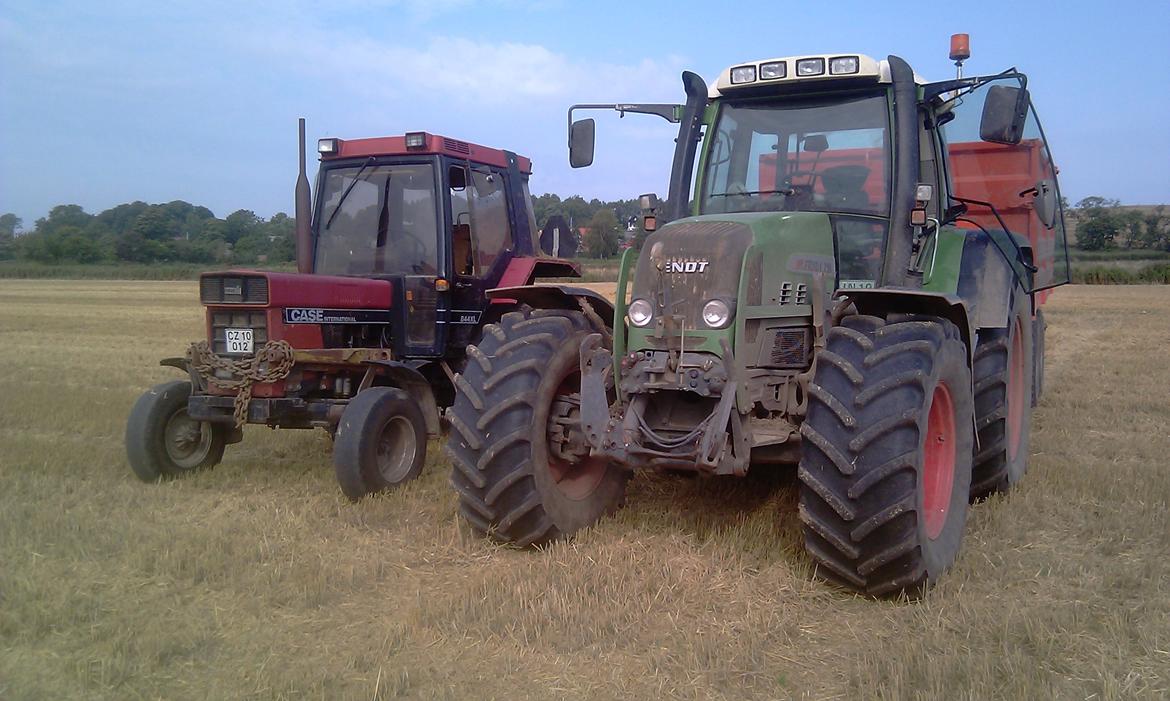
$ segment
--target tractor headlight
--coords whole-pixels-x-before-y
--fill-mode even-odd
[[[649,324],[653,317],[653,307],[646,299],[636,299],[631,302],[626,313],[631,324],[637,327],[643,327]]]
[[[735,67],[731,69],[730,79],[732,84],[742,84],[754,82],[757,77],[756,68],[753,64],[748,66],[743,66]]]
[[[810,58],[798,60],[796,64],[796,75],[800,77],[819,76],[825,73],[825,58]]]
[[[835,57],[830,60],[829,69],[830,75],[840,75],[857,74],[859,71],[859,57],[855,56],[846,56],[842,57]]]
[[[708,327],[716,329],[722,328],[726,326],[730,323],[732,314],[730,306],[722,300],[718,299],[712,299],[705,304],[702,310],[702,317],[704,322]]]
[[[786,64],[784,61],[761,63],[759,75],[761,80],[769,80],[785,78],[787,74],[786,71]]]

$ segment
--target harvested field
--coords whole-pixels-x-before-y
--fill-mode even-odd
[[[730,481],[641,476],[633,481],[624,511],[571,541],[538,553],[497,546],[470,534],[456,518],[446,459],[434,443],[424,477],[398,493],[350,505],[334,482],[325,432],[275,432],[252,426],[217,469],[179,481],[150,486],[136,481],[125,461],[121,435],[130,405],[145,388],[178,375],[156,364],[203,334],[193,282],[0,281],[0,504],[0,698],[323,698],[729,698],[1165,698],[1170,695],[1170,397],[1170,287],[1071,287],[1057,291],[1049,305],[1047,393],[1035,416],[1030,473],[1014,493],[974,507],[959,565],[920,603],[878,602],[854,597],[817,581],[800,545],[794,476],[789,471]]]

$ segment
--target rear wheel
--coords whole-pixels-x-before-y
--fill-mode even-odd
[[[460,514],[478,531],[522,546],[542,544],[587,527],[617,508],[624,494],[628,473],[616,466],[590,456],[579,427],[579,345],[591,329],[583,314],[557,310],[528,310],[505,314],[498,324],[486,325],[480,345],[469,347],[466,369],[456,380],[457,396],[448,416],[451,429],[447,446],[453,465],[451,482],[458,495]]]
[[[186,413],[192,385],[186,381],[172,381],[154,387],[139,398],[129,416],[125,437],[128,458],[135,475],[147,483],[178,476],[214,466],[222,460],[227,432],[226,426],[193,420]]]
[[[418,477],[424,464],[427,441],[424,417],[417,403],[402,389],[383,387],[373,387],[358,393],[345,408],[335,434],[333,456],[336,476],[343,493],[353,501],[369,494],[391,490]]]
[[[1002,329],[986,329],[979,331],[974,357],[975,416],[978,435],[978,446],[975,454],[970,498],[979,499],[1004,490],[1018,482],[1026,472],[1030,435],[1031,411],[1033,404],[1035,359],[1032,341],[1033,324],[1030,313],[1028,296],[1018,292],[1014,296],[1007,327]]]
[[[899,317],[897,322],[860,315],[847,317],[827,334],[826,347],[817,357],[806,419],[802,427],[802,455],[800,465],[800,512],[806,547],[819,568],[817,573],[853,589],[874,595],[918,594],[946,571],[957,557],[967,516],[972,444],[972,403],[965,347],[954,324],[934,317]]]

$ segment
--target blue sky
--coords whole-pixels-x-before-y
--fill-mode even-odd
[[[681,101],[680,70],[693,69],[711,82],[725,66],[754,58],[827,52],[901,55],[926,79],[945,79],[954,73],[946,53],[951,32],[968,32],[973,46],[967,73],[992,73],[1012,65],[1024,70],[1059,166],[1067,198],[1101,195],[1132,203],[1170,203],[1170,45],[1165,34],[1170,18],[1170,2],[918,2],[652,3],[543,0],[336,0],[329,2],[19,2],[0,0],[0,212],[16,212],[27,230],[55,204],[76,203],[92,213],[136,198],[153,203],[181,199],[210,207],[220,217],[244,207],[264,216],[291,210],[296,164],[296,117],[307,117],[309,136],[363,137],[425,130],[516,151],[534,159],[533,191],[611,199],[665,191],[675,127],[653,117],[599,118],[596,165],[576,172],[567,166],[565,110],[573,102]]]

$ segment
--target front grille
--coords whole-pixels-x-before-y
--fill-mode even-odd
[[[214,275],[202,277],[200,281],[200,299],[202,303],[267,304],[269,299],[268,281],[266,277],[248,276],[223,276]]]
[[[807,366],[808,360],[808,330],[801,328],[795,329],[776,329],[770,356],[770,364],[774,367],[789,369],[801,369]]]
[[[265,311],[233,310],[212,312],[211,346],[212,352],[218,355],[227,355],[226,328],[249,328],[253,330],[253,349],[259,349],[268,341]]]

